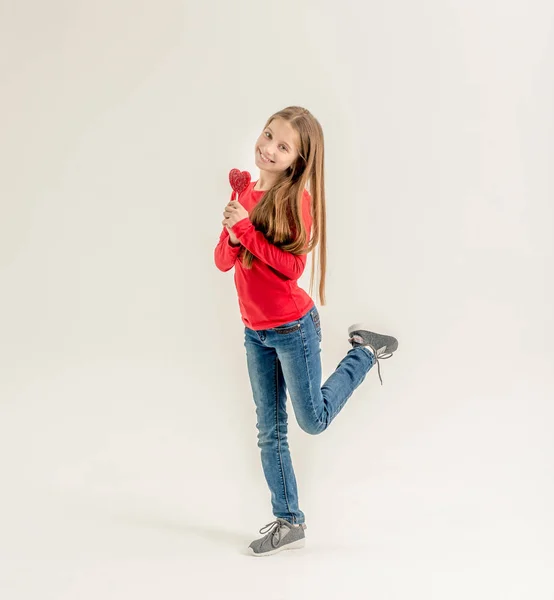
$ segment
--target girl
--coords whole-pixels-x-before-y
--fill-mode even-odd
[[[296,282],[304,271],[307,254],[319,244],[320,274],[319,294],[321,303],[325,305],[326,232],[324,178],[324,142],[322,129],[316,118],[305,108],[291,106],[270,116],[255,144],[255,161],[261,175],[225,207],[222,232],[214,253],[215,265],[223,272],[235,267],[234,277],[245,334],[247,365],[257,416],[258,442],[264,474],[270,491],[273,513],[276,519],[259,531],[265,536],[250,543],[249,551],[256,556],[270,555],[282,550],[303,547],[305,543],[305,516],[299,506],[297,487],[287,437],[286,391],[288,390],[298,424],[306,433],[319,434],[327,428],[374,364],[382,358],[390,358],[399,344],[394,337],[373,333],[362,324],[352,325],[348,330],[351,348],[325,383],[321,385],[321,348],[322,334],[319,313],[312,298]],[[312,255],[311,292],[313,286],[315,259]]]

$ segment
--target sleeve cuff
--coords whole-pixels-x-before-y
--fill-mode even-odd
[[[235,235],[238,239],[254,226],[253,225],[248,217],[245,217],[232,226],[231,229]]]
[[[241,246],[240,244],[235,245],[231,243],[231,241],[229,237],[227,237],[227,245],[231,251],[236,251],[238,252],[240,250]]]

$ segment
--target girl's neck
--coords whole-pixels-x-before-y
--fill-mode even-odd
[[[260,186],[259,179],[255,184],[253,188],[254,191],[267,191],[267,189],[260,189],[256,186]]]
[[[271,177],[263,177],[261,173],[260,176],[253,189],[256,191],[265,191],[269,190],[278,178],[279,177],[275,177],[273,181]]]

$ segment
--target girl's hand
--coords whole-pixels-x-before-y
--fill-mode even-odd
[[[236,245],[240,245],[240,243],[238,239],[233,232],[230,227],[226,226],[226,228],[228,232],[231,243],[236,246]],[[223,222],[224,226],[225,224],[225,219]]]
[[[223,214],[225,218],[223,224],[229,228],[230,228],[241,220],[248,217],[250,215],[243,206],[239,202],[235,200],[231,200],[226,206]]]

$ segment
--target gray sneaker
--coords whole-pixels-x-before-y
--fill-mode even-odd
[[[284,519],[278,518],[259,530],[265,536],[252,542],[249,546],[250,553],[255,556],[265,556],[272,555],[282,550],[294,549],[298,549],[305,546],[305,534],[306,524],[301,524],[296,526]]]
[[[382,385],[383,384],[380,372],[380,365],[379,360],[383,359],[387,359],[391,357],[393,352],[398,348],[398,342],[396,338],[371,332],[366,325],[362,323],[358,323],[348,328],[349,337],[349,341],[353,347],[367,346],[373,353],[377,363],[379,377]]]

